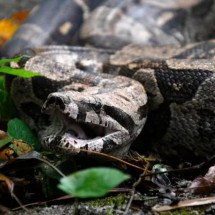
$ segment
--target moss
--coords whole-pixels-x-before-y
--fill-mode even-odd
[[[79,214],[105,214],[107,215],[120,214],[118,213],[122,214],[125,208],[128,201],[128,196],[124,194],[119,194],[116,196],[108,197],[100,199],[92,200],[84,202],[76,202],[78,203],[77,212]]]
[[[172,211],[164,212],[159,213],[162,215],[203,215],[204,213],[204,209],[199,208],[195,208],[189,207],[191,208],[187,207],[189,208],[185,208]]]
[[[128,197],[124,194],[119,194],[119,195],[111,197],[107,197],[102,199],[100,199],[89,201],[87,203],[88,206],[92,207],[96,207],[113,206],[119,208],[123,207],[127,202],[128,201]]]

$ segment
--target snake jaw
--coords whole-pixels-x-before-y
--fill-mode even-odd
[[[89,87],[85,90],[80,92],[74,90],[51,93],[48,97],[42,108],[42,112],[50,115],[51,125],[46,128],[41,135],[42,143],[45,148],[55,151],[62,148],[61,152],[69,152],[74,153],[78,152],[82,149],[89,151],[103,152],[114,155],[119,156],[126,153],[133,140],[137,137],[141,131],[146,120],[147,108],[147,99],[145,91],[142,85],[137,82],[121,76],[110,79],[102,79],[98,85]]]
[[[85,149],[89,151],[102,151],[104,148],[104,144],[106,144],[111,137],[117,136],[116,139],[117,139],[119,135],[121,139],[126,139],[125,136],[128,136],[128,131],[124,128],[115,120],[104,114],[102,116],[102,122],[101,120],[101,116],[96,113],[95,114],[95,110],[83,109],[84,105],[81,106],[78,102],[73,100],[69,97],[61,93],[51,93],[42,108],[42,112],[50,115],[52,123],[45,131],[42,139],[43,145],[49,149],[51,148],[56,150],[56,145],[58,149],[67,150],[68,152],[77,153],[82,149]]]

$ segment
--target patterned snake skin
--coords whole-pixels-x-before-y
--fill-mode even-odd
[[[81,44],[100,47],[96,48],[60,46],[46,46],[39,48],[33,43],[32,48],[25,51],[30,57],[18,65],[32,71],[39,71],[43,76],[29,79],[14,78],[11,83],[11,93],[17,108],[21,115],[37,133],[44,146],[49,149],[57,151],[64,151],[70,148],[70,152],[78,153],[82,149],[109,153],[121,157],[126,154],[132,142],[141,134],[142,150],[148,147],[165,159],[176,157],[190,159],[213,155],[215,148],[215,93],[214,89],[215,83],[215,42],[207,39],[213,39],[215,14],[215,7],[213,1],[171,1],[145,0],[133,1],[129,0],[121,1],[107,1],[92,12],[86,19],[79,32]],[[204,42],[197,41],[209,40]]]

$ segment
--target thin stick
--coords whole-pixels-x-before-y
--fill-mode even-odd
[[[95,154],[101,156],[109,158],[113,160],[115,160],[125,164],[129,166],[131,166],[137,169],[139,169],[143,171],[145,171],[145,168],[140,167],[128,162],[114,156],[100,152],[86,150],[84,149],[80,149],[81,152],[86,152],[91,154]],[[61,147],[60,148],[65,150],[66,148],[66,150],[71,151],[75,149]]]

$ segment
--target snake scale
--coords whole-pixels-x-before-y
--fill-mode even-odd
[[[10,84],[11,92],[13,99],[20,114],[37,133],[44,147],[56,151],[69,149],[74,153],[78,153],[82,149],[103,152],[122,157],[127,153],[132,142],[141,134],[142,151],[148,147],[165,159],[176,158],[183,159],[203,158],[213,154],[215,149],[215,93],[214,89],[215,83],[215,42],[207,39],[213,38],[215,17],[214,13],[215,7],[213,1],[186,1],[182,0],[162,2],[155,0],[127,0],[123,1],[109,0],[92,11],[81,26],[79,42],[87,44],[98,48],[88,47],[62,46],[52,45],[39,47],[32,43],[31,49],[27,49],[23,52],[30,56],[17,65],[28,70],[40,72],[42,76],[29,79],[13,78]],[[5,50],[10,46],[10,42]]]

